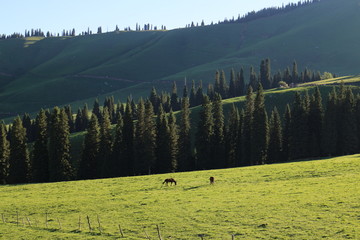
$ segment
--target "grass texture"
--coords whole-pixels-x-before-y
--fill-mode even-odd
[[[6,223],[0,222],[0,238],[5,239],[117,239],[121,237],[118,226],[120,223],[125,239],[146,239],[147,234],[153,239],[158,239],[155,225],[159,226],[163,239],[200,239],[201,234],[206,239],[231,239],[231,235],[235,235],[235,239],[359,239],[360,235],[359,221],[360,217],[360,188],[358,183],[360,179],[360,154],[341,157],[308,161],[227,169],[108,179],[8,186],[0,186],[0,210]],[[162,180],[171,176],[179,182],[176,186],[162,186]],[[210,185],[208,181],[210,176],[215,176],[215,185]],[[87,215],[91,221],[92,231],[88,230]],[[48,212],[48,227],[45,226],[45,212]],[[79,217],[81,217],[81,230],[79,230]]]

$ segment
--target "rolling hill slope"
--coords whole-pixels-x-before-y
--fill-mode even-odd
[[[121,235],[118,228],[119,223],[126,239],[145,239],[147,234],[153,239],[157,239],[156,225],[160,226],[163,239],[191,240],[199,239],[201,234],[207,239],[230,239],[233,233],[236,239],[355,239],[360,238],[359,215],[359,207],[360,155],[353,155],[321,160],[208,171],[109,179],[43,184],[33,184],[9,186],[0,186],[0,207],[3,219],[0,223],[0,239],[118,239]],[[163,186],[162,181],[168,177],[174,177],[178,182],[177,186]],[[215,176],[215,185],[208,184],[209,176]],[[89,232],[87,216],[93,229]],[[45,223],[47,211],[47,228]],[[79,231],[79,216],[81,229]]]
[[[183,78],[207,81],[213,81],[214,70],[236,68],[243,66],[247,69],[251,65],[257,66],[261,59],[268,57],[272,59],[273,70],[282,69],[296,59],[300,68],[307,67],[314,70],[329,71],[340,75],[359,74],[358,63],[360,59],[359,32],[355,30],[360,22],[359,5],[357,0],[324,0],[318,3],[296,9],[290,12],[245,23],[224,24],[167,31],[119,32],[73,37],[10,39],[0,41],[0,115],[36,111],[41,107],[45,108],[93,98],[99,95],[119,93],[124,100],[131,92],[135,95],[145,87],[149,89],[153,84],[160,89],[169,88],[171,81],[183,81]]]

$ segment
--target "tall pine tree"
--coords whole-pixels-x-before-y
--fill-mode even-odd
[[[213,106],[212,111],[213,109],[213,120],[214,124],[213,129],[212,146],[211,163],[211,167],[214,168],[221,168],[226,166],[225,147],[224,121],[224,116],[222,103],[222,99],[220,94],[215,94],[215,98],[212,104]]]
[[[261,84],[259,84],[257,92],[254,103],[254,113],[252,131],[253,131],[251,141],[252,153],[252,157],[254,164],[262,164],[266,163],[269,138],[269,133],[268,118],[267,113],[265,107],[265,101],[264,96],[263,89]]]
[[[93,113],[89,122],[86,135],[85,135],[82,153],[81,160],[79,164],[78,171],[78,179],[94,179],[99,178],[99,168],[98,164],[99,154],[100,134],[100,130],[97,117],[95,113]]]
[[[11,131],[10,146],[10,157],[9,161],[10,165],[9,171],[8,182],[12,184],[25,183],[29,182],[30,178],[30,164],[29,157],[27,149],[26,129],[23,127],[22,120],[18,117],[14,119]]]
[[[198,169],[209,169],[211,166],[211,162],[208,160],[212,158],[211,157],[212,149],[211,150],[212,144],[211,146],[214,130],[214,126],[211,102],[207,96],[204,96],[204,101],[200,113],[200,118],[198,122],[198,127],[196,135],[196,140],[195,145],[196,143],[197,159],[197,165],[196,163]]]
[[[5,184],[7,183],[7,179],[9,172],[9,156],[10,152],[9,143],[7,139],[7,135],[5,123],[1,121],[0,126],[0,184]]]
[[[254,107],[254,105],[253,90],[251,86],[249,86],[246,98],[244,119],[243,128],[243,142],[242,140],[243,146],[243,160],[241,164],[242,165],[253,165],[254,163],[252,159],[251,143],[252,139],[253,131]]]
[[[49,182],[49,164],[48,141],[48,131],[47,118],[44,110],[41,109],[36,118],[35,123],[36,128],[34,148],[32,154],[32,177],[34,182]]]
[[[189,99],[187,98],[183,98],[182,103],[181,117],[180,121],[179,138],[179,150],[178,167],[180,171],[184,171],[194,169],[195,166],[194,166],[191,149],[191,137],[190,133],[191,129],[190,118]]]
[[[111,127],[111,123],[109,111],[108,107],[106,106],[103,110],[103,120],[100,126],[100,139],[99,152],[99,156],[98,169],[101,170],[101,176],[104,177],[110,177],[112,168],[110,157],[111,157],[112,149],[112,140]]]
[[[283,142],[282,135],[282,128],[280,116],[278,111],[276,107],[275,106],[272,112],[270,120],[269,146],[268,151],[268,163],[273,163],[280,162],[282,159],[282,140]]]
[[[70,142],[69,138],[70,134],[69,129],[67,116],[64,110],[57,107],[55,107],[52,112],[51,117],[51,122],[49,134],[49,159],[50,181],[65,181],[73,179],[74,176],[73,169],[70,163]]]

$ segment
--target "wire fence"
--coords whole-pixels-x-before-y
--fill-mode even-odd
[[[19,227],[27,227],[39,230],[47,230],[78,234],[104,235],[109,237],[120,238],[134,237],[134,232],[143,233],[136,237],[140,239],[157,239],[161,240],[170,239],[177,239],[173,236],[163,237],[160,225],[144,226],[136,231],[128,229],[124,230],[122,224],[107,224],[101,220],[100,215],[80,215],[70,223],[69,220],[64,221],[56,215],[48,212],[40,213],[33,213],[23,214],[17,211],[18,212],[12,214],[8,213],[1,213],[1,223],[15,225]],[[197,239],[205,240],[206,239],[212,239],[206,234],[197,234]],[[235,240],[236,234],[232,234],[228,239]],[[148,230],[151,230],[152,235],[150,235]]]

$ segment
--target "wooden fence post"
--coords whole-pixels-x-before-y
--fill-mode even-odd
[[[29,218],[27,216],[26,218],[28,223],[31,228],[32,225]]]
[[[99,227],[100,234],[102,234],[101,224],[100,220],[99,215],[97,215],[97,219]]]
[[[87,220],[90,233],[92,230],[90,220],[88,214],[87,216]]]
[[[146,230],[146,227],[144,227],[144,231],[147,239],[151,239],[150,238]]]
[[[122,239],[124,236],[123,231],[120,224],[118,224],[118,226]]]
[[[45,227],[48,228],[48,213],[46,210],[45,217]]]
[[[3,223],[6,223],[4,214],[2,214],[2,219]]]
[[[57,218],[59,226],[60,231],[62,228],[61,222],[60,222],[59,218]]]
[[[78,231],[81,231],[81,215],[79,215],[78,227]]]
[[[235,240],[235,234],[232,234],[232,240]]]
[[[163,240],[161,235],[159,225],[156,225],[158,234],[159,240]]]

